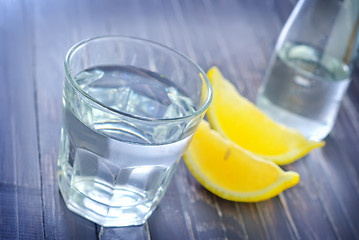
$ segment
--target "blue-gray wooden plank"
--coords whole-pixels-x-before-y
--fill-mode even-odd
[[[0,9],[0,104],[0,239],[42,239],[44,231],[41,192],[37,130],[35,107],[35,101],[33,58],[33,25],[30,13],[31,9],[25,7],[23,1],[2,1]]]
[[[64,77],[63,60],[67,50],[77,41],[94,36],[108,34],[129,35],[151,39],[182,51],[206,70],[213,65],[218,65],[244,96],[253,100],[262,78],[277,37],[295,1],[268,0],[246,1],[182,1],[172,0],[132,1],[110,0],[104,1],[90,0],[62,1],[50,2],[42,0],[35,2],[21,0],[0,2],[0,145],[0,239],[11,239],[75,239],[207,239],[211,238],[230,239],[335,239],[358,239],[359,234],[356,225],[359,219],[359,180],[358,147],[359,121],[358,72],[350,87],[348,95],[345,99],[335,127],[327,140],[327,146],[283,168],[301,173],[301,183],[277,197],[261,203],[235,203],[218,198],[203,188],[188,171],[185,164],[181,162],[165,197],[146,225],[127,228],[102,228],[70,212],[64,204],[58,191],[56,176],[56,167],[61,121],[61,106],[62,82]]]

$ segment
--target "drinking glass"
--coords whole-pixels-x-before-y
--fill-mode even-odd
[[[126,226],[143,224],[159,203],[169,184],[177,164],[205,113],[212,99],[212,89],[206,74],[192,61],[180,53],[162,45],[149,41],[136,38],[116,36],[105,36],[82,41],[71,48],[66,56],[65,65],[66,77],[63,90],[63,120],[58,161],[58,182],[61,193],[68,208],[78,214],[98,224],[105,226]]]
[[[340,106],[349,84],[355,60],[357,59],[358,41],[359,0],[300,0],[295,7],[284,27],[279,37],[263,83],[259,90],[257,98],[257,105],[268,115],[278,122],[301,131],[309,140],[320,140],[326,137],[333,127]]]

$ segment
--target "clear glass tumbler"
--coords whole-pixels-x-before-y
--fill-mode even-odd
[[[176,166],[212,99],[212,89],[206,74],[187,57],[167,47],[150,41],[127,37],[113,36],[95,38],[81,42],[72,47],[66,56],[65,65],[66,76],[63,92],[63,122],[58,161],[58,181],[60,190],[68,208],[78,214],[98,224],[105,226],[126,226],[143,224],[159,203],[164,194],[174,172]]]
[[[326,137],[334,125],[341,102],[349,84],[355,59],[357,59],[358,41],[359,0],[300,0],[295,7],[284,27],[279,37],[263,83],[259,90],[257,98],[257,105],[266,113],[276,121],[299,130],[308,138],[312,140],[320,140]]]

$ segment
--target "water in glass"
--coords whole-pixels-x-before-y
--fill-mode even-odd
[[[176,118],[193,113],[195,109],[190,99],[168,80],[159,74],[135,67],[117,66],[97,66],[81,72],[75,77],[75,81],[82,90],[92,98],[106,107],[90,104],[69,82],[65,81],[63,104],[63,123],[58,166],[59,186],[68,207],[79,214],[105,226],[137,225],[143,223],[155,208],[163,195],[181,155],[191,136],[184,136],[184,130],[186,126],[180,123],[153,124],[148,120],[145,125],[126,117],[126,115],[149,119],[153,118],[160,119]],[[117,111],[125,117],[118,119],[112,114]]]
[[[350,73],[349,66],[343,62],[321,52],[315,48],[308,45],[290,42],[286,42],[276,54],[270,69],[268,70],[264,85],[260,88],[257,100],[257,104],[262,110],[276,121],[283,124],[297,129],[303,133],[306,137],[312,140],[321,140],[329,133],[333,126],[343,97],[350,82]]]

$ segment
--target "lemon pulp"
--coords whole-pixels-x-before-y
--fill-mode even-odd
[[[206,188],[213,193],[227,200],[247,202],[253,202],[265,200],[275,196],[284,190],[298,183],[300,177],[297,173],[289,171],[285,172],[275,164],[269,161],[263,160],[238,146],[231,141],[224,138],[214,130],[210,129],[209,124],[203,120],[199,126],[189,146],[184,155],[186,165],[198,181]]]

